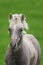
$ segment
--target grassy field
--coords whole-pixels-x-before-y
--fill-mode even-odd
[[[5,53],[10,40],[9,38],[8,29],[8,25],[9,25],[8,21],[8,17],[9,13],[23,13],[26,17],[27,22],[29,26],[29,30],[26,32],[32,34],[39,40],[41,48],[41,52],[42,52],[41,56],[41,60],[40,65],[43,65],[43,0],[0,0],[0,65],[5,65],[4,62]]]

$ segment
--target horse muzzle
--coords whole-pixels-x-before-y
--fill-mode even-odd
[[[17,47],[16,43],[12,43],[11,41],[10,45],[12,50],[16,48]]]

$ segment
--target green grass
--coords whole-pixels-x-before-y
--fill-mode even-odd
[[[26,32],[32,34],[39,40],[41,48],[41,52],[42,52],[41,56],[41,60],[40,65],[43,65],[43,0],[0,0],[0,65],[5,65],[4,62],[5,53],[10,40],[9,41],[8,29],[8,25],[9,25],[8,21],[8,17],[9,13],[23,13],[26,17],[27,22],[29,26],[29,30]]]

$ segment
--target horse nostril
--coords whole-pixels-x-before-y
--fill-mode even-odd
[[[16,44],[15,42],[14,48],[16,48]]]

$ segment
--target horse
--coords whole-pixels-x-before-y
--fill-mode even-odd
[[[8,65],[39,65],[40,63],[41,50],[40,45],[37,39],[31,34],[24,33],[26,28],[28,31],[28,24],[27,24],[25,16],[22,14],[10,14],[9,17],[9,27],[8,31],[9,29],[10,38],[10,42],[7,49],[5,57],[5,64]]]

